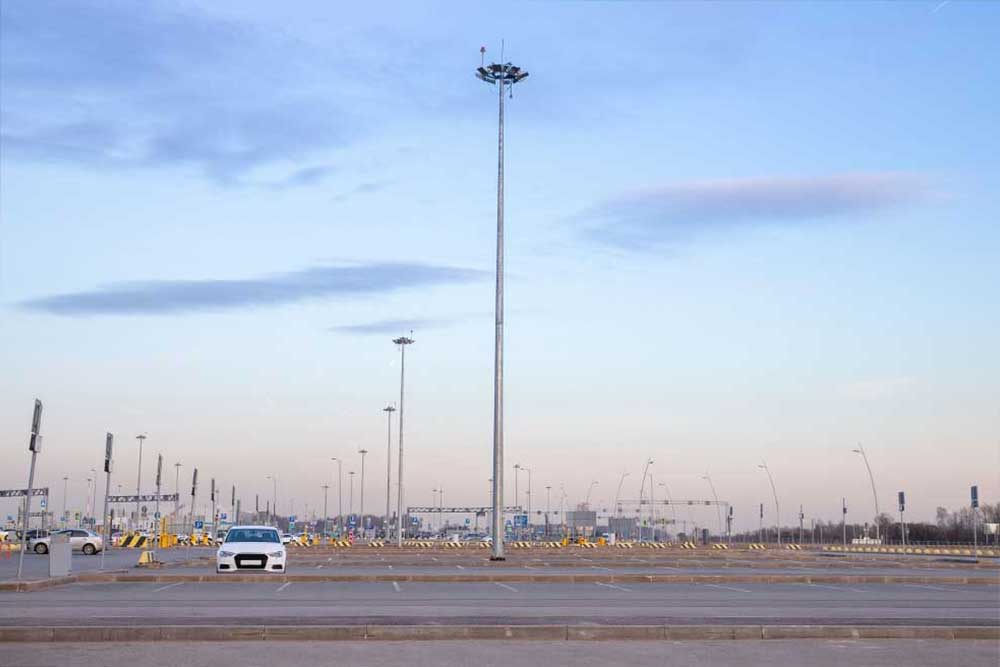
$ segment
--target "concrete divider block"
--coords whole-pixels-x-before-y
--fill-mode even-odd
[[[102,636],[100,641],[120,642],[133,641],[160,641],[162,637],[161,629],[158,625],[148,627],[107,627],[103,628]]]
[[[665,639],[677,641],[690,640],[732,640],[738,638],[745,638],[760,639],[761,635],[759,625],[753,631],[746,628],[754,626],[722,626],[693,625],[689,626],[665,626]]]
[[[370,640],[411,641],[474,640],[501,640],[505,639],[528,640],[566,640],[566,626],[481,626],[471,625],[437,626],[423,625],[409,626],[370,625],[366,627],[366,638]]]
[[[161,639],[165,641],[244,641],[263,640],[265,636],[265,628],[260,626],[161,626]]]
[[[364,640],[366,636],[366,629],[364,625],[354,626],[269,626],[265,628],[264,639],[268,641],[333,641]]]
[[[767,639],[859,639],[859,633],[857,628],[849,626],[798,626],[776,625],[774,626],[763,626],[762,638]]]
[[[610,641],[629,640],[666,640],[666,629],[662,626],[568,626],[565,639],[574,640]]]
[[[52,642],[97,642],[104,641],[104,632],[107,628],[99,627],[54,627],[52,630]]]
[[[53,629],[49,627],[0,627],[0,643],[5,642],[51,642],[53,635]]]
[[[995,626],[991,627],[975,627],[968,626],[964,627],[959,627],[951,628],[955,640],[987,640],[1000,641],[1000,627]]]
[[[955,638],[951,627],[940,627],[874,626],[864,626],[856,628],[859,638],[864,639],[925,639],[948,640]]]

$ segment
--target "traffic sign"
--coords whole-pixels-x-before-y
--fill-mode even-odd
[[[227,514],[222,512],[220,516],[221,520],[226,520],[227,518]]]
[[[514,525],[520,527],[527,527],[528,523],[528,515],[524,514],[519,515],[515,515],[514,520],[515,518]]]
[[[411,524],[414,525],[419,525],[419,518],[417,517],[411,517]]]
[[[159,512],[155,512],[154,514],[154,518],[158,520],[161,518],[161,513]]]
[[[470,519],[466,517],[464,521],[465,525],[469,525],[470,523]]]
[[[289,516],[289,522],[294,523],[297,519],[297,515],[293,515]]]
[[[197,530],[202,530],[204,526],[204,522],[200,520],[198,520],[194,522],[194,528]]]
[[[42,500],[41,498],[40,505],[41,509],[45,509],[47,506],[47,501],[44,497]]]

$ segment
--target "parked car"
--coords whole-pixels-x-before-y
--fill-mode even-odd
[[[274,527],[260,526],[235,526],[229,530],[225,540],[217,551],[216,573],[220,573],[241,570],[257,570],[284,573],[286,562],[286,550],[282,542],[282,536]]]
[[[44,538],[50,535],[50,531],[45,529],[32,529],[27,532],[28,540],[29,542],[34,539]],[[16,539],[21,539],[22,535],[22,530],[15,530],[12,534],[18,538]]]
[[[103,550],[103,540],[101,536],[89,530],[75,528],[57,531],[51,535],[64,534],[69,536],[70,547],[74,551],[80,551],[87,555],[93,555]],[[28,549],[38,554],[48,554],[52,535],[45,536],[28,541]]]

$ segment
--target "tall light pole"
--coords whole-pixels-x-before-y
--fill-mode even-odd
[[[772,490],[772,494],[774,498],[776,515],[777,529],[777,543],[780,548],[781,542],[781,532],[780,509],[779,503],[772,477],[766,462],[762,462],[758,467],[765,471],[769,480]]]
[[[720,538],[721,540],[723,534],[722,523],[721,507],[718,502],[718,497],[714,485],[708,472],[707,471],[703,477],[708,483],[712,492],[714,500],[716,504]]]
[[[676,534],[677,518],[676,511],[676,507],[673,503],[671,495],[667,486],[665,483],[662,482],[657,484],[664,489],[664,493],[667,499],[670,504],[672,510],[672,514],[674,522],[674,529]]]
[[[532,485],[532,470],[526,467],[522,467],[528,474],[527,503],[527,517],[528,517],[526,526],[529,536],[531,535],[531,506],[532,497],[531,499],[532,491],[531,493]]]
[[[328,513],[328,493],[329,485],[326,484],[321,487],[324,492],[324,529],[323,531],[326,536],[329,537]]]
[[[354,483],[353,483],[355,472],[353,471],[349,471],[349,514],[353,516],[353,501]]]
[[[63,508],[62,518],[61,522],[64,529],[67,527],[68,520],[67,511],[67,493],[68,483],[69,477],[64,475],[63,479],[64,483]]]
[[[527,77],[529,73],[509,63],[492,63],[487,67],[484,62],[485,51],[484,47],[480,49],[483,63],[476,71],[476,76],[483,81],[497,86],[499,103],[497,217],[495,310],[494,406],[493,435],[493,540],[491,558],[495,560],[504,560],[503,535],[503,340],[504,314],[504,97],[508,91],[512,92],[512,86]]]
[[[619,500],[622,487],[625,479],[629,474],[628,472],[623,472],[620,479],[616,492],[615,497],[615,505],[616,511],[620,516],[621,512],[621,509],[619,504]]]
[[[359,449],[357,453],[361,454],[361,468],[360,491],[360,520],[362,537],[366,536],[366,531],[364,513],[364,492],[365,470],[365,457],[368,452],[366,449]]]
[[[337,462],[338,470],[338,538],[341,538],[343,534],[343,524],[344,518],[342,500],[342,460],[337,457],[331,457],[331,460]]]
[[[641,515],[642,502],[644,494],[645,483],[650,465],[654,462],[650,457],[647,461],[643,470],[643,474],[640,488],[639,501],[639,524],[638,528],[639,532],[639,539],[641,542],[642,538]]]
[[[545,536],[548,537],[549,533],[549,525],[550,503],[550,497],[551,485],[548,485],[545,487],[546,491],[546,503],[545,526]]]
[[[387,414],[387,468],[386,491],[386,506],[384,524],[384,538],[389,539],[389,534],[391,499],[391,428],[392,414],[396,409],[393,405],[389,405],[382,410]]]
[[[271,508],[271,524],[277,526],[276,519],[277,510],[276,505],[276,492],[277,480],[276,476],[269,476],[265,477],[273,482],[273,498]]]
[[[853,449],[852,451],[861,455],[865,464],[870,480],[872,490],[875,509],[875,520],[874,520],[876,535],[876,540],[880,540],[880,529],[878,519],[880,514],[876,489],[873,474],[865,451],[862,444],[860,442],[857,449]]]
[[[588,491],[586,495],[585,503],[589,511],[591,494],[594,487],[600,483],[596,480],[593,480],[589,486]]]
[[[141,494],[141,480],[142,458],[143,442],[148,437],[144,434],[136,435],[136,438],[139,442],[138,468],[137,475],[137,483],[136,492],[137,496],[136,501],[136,511],[135,509],[136,522],[138,522],[140,514],[140,502],[139,497]]]
[[[175,500],[175,510],[174,508],[175,519],[176,521],[176,515],[179,509],[179,471],[183,464],[179,462],[174,464],[175,470],[175,494],[178,496]]]
[[[404,428],[404,400],[405,378],[405,347],[415,342],[411,337],[403,336],[393,339],[393,343],[399,346],[401,358],[400,377],[400,391],[398,449],[398,480],[397,503],[397,546],[402,547],[404,527],[403,507],[404,499],[403,452]]]
[[[519,472],[521,468],[520,464],[516,464],[513,466],[515,473],[515,483],[514,506],[519,507]],[[515,514],[514,527],[514,533],[515,539],[519,539],[520,531],[518,525],[518,521],[517,514]]]

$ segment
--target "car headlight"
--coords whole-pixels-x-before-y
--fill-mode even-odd
[[[218,556],[221,557],[226,558],[235,556],[235,553],[222,550],[218,551]]]
[[[284,551],[277,551],[275,552],[269,553],[268,556],[274,558],[282,558],[286,555]]]

